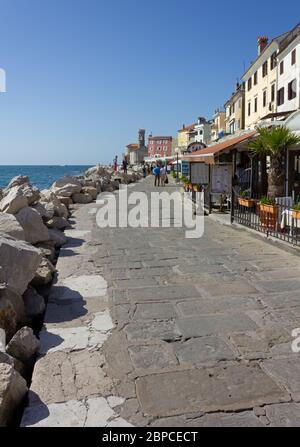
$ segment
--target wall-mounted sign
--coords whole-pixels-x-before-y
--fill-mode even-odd
[[[192,183],[205,185],[209,183],[209,165],[208,165],[203,162],[204,163],[191,163],[191,181]]]
[[[189,162],[187,161],[182,160],[182,165],[181,163],[182,169],[182,175],[186,177],[188,177],[190,172],[188,171],[190,171],[189,166]]]
[[[214,193],[219,193],[223,194],[225,193],[230,194],[232,189],[232,165],[213,165],[212,168],[212,173],[211,192]]]

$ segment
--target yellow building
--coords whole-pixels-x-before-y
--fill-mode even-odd
[[[192,140],[195,133],[195,124],[192,124],[187,126],[183,125],[182,129],[178,130],[177,138],[178,142],[178,147],[180,151],[181,152],[185,151]]]
[[[262,118],[277,111],[277,55],[281,48],[281,43],[289,33],[285,33],[273,39],[269,44],[267,37],[258,37],[258,55],[256,59],[247,70],[241,78],[245,83],[245,129],[252,129],[257,125]]]

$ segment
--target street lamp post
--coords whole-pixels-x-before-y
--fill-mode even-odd
[[[176,182],[179,182],[179,150],[178,146],[175,150],[175,151],[177,158],[177,169]]]

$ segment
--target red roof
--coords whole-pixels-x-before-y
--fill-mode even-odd
[[[190,154],[187,154],[182,157],[184,159],[190,159],[191,156],[191,162],[194,158],[194,157],[198,155],[199,157],[204,156],[213,156],[222,151],[228,149],[232,148],[239,143],[240,143],[250,138],[255,135],[258,131],[251,131],[251,132],[232,138],[228,139],[224,141],[208,147],[203,149],[198,150]]]
[[[196,123],[193,124],[189,125],[188,125],[183,128],[179,129],[178,132],[187,131],[191,130],[195,127]]]
[[[137,150],[139,147],[139,145],[137,144],[128,144],[126,147],[131,150]]]

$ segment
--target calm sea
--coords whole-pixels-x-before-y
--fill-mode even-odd
[[[0,165],[0,189],[6,186],[12,178],[18,175],[25,175],[29,177],[31,184],[36,186],[41,189],[49,188],[52,184],[57,179],[66,175],[74,175],[81,174],[87,169],[92,166],[54,166],[56,165],[50,166],[45,165],[39,166],[18,166],[16,165],[12,166]]]

